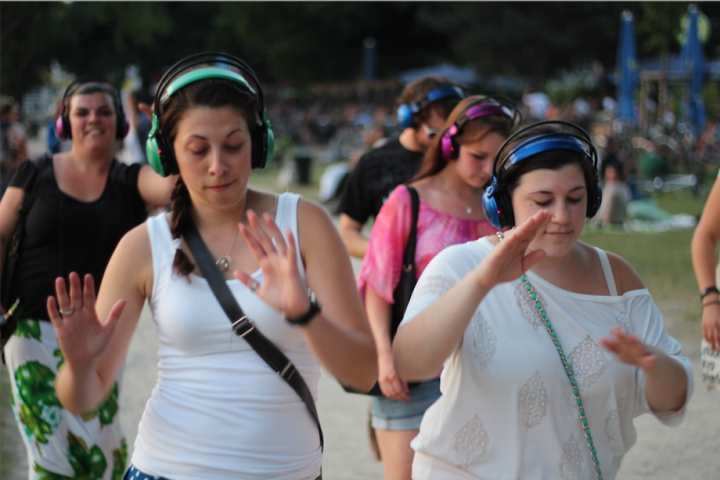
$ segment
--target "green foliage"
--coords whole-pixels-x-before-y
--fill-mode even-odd
[[[687,10],[690,2],[641,2],[642,15],[636,24],[637,32],[645,35],[646,41],[642,44],[646,52],[656,53],[669,52],[671,47],[677,47],[676,42],[673,40],[680,30],[680,19]]]
[[[720,88],[717,81],[709,81],[704,87],[702,91],[702,96],[706,114],[708,120],[715,121],[715,122],[720,121]]]

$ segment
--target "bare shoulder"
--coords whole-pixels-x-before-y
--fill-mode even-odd
[[[611,252],[606,252],[608,256],[615,280],[616,286],[618,291],[618,295],[623,295],[624,293],[636,290],[644,289],[645,287],[640,277],[631,265],[623,258]]]
[[[298,219],[299,231],[304,230],[312,235],[312,230],[314,227],[323,228],[327,228],[327,226],[334,226],[331,218],[326,209],[314,202],[301,198],[298,200]]]
[[[128,279],[132,278],[140,285],[145,284],[148,276],[152,276],[153,267],[152,252],[147,222],[144,222],[126,233],[119,242],[111,258],[108,268],[113,267],[112,270],[116,272],[122,272],[123,277]]]

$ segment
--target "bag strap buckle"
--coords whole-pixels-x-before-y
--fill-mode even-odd
[[[233,323],[232,326],[233,331],[238,337],[243,338],[251,332],[255,330],[255,327],[251,320],[248,319],[247,316],[243,316],[243,317]]]

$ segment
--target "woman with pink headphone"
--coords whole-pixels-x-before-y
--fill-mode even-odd
[[[404,252],[412,226],[412,195],[420,195],[417,222],[417,241],[414,261],[415,279],[419,276],[433,257],[448,246],[473,240],[497,231],[484,217],[481,198],[492,171],[492,161],[497,150],[518,123],[519,113],[509,100],[482,96],[471,96],[461,101],[453,110],[426,153],[418,177],[407,185],[395,188],[380,210],[371,234],[368,251],[364,259],[357,283],[363,297],[378,353],[380,395],[372,398],[372,426],[375,430],[387,480],[409,480],[413,455],[410,442],[417,434],[424,412],[440,395],[438,372],[410,390],[405,379],[396,373],[391,350],[391,314],[394,302],[393,294],[402,273]]]
[[[56,127],[60,138],[73,140],[70,152],[43,155],[21,163],[0,203],[0,269],[3,273],[1,313],[19,299],[17,328],[8,341],[4,353],[12,384],[15,416],[28,453],[29,479],[60,476],[84,479],[93,471],[93,478],[115,478],[113,471],[123,473],[126,455],[125,440],[118,422],[118,384],[113,385],[113,395],[98,408],[82,415],[73,415],[61,406],[54,389],[55,376],[64,359],[46,309],[46,298],[54,294],[56,277],[66,277],[73,271],[90,274],[98,286],[111,255],[123,235],[145,220],[149,208],[169,202],[174,179],[164,179],[146,166],[122,164],[115,159],[116,145],[127,133],[128,127],[116,88],[100,78],[87,77],[74,80],[66,90]]]

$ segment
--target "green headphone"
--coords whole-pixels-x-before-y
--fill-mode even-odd
[[[240,59],[224,53],[209,52],[192,55],[178,62],[169,69],[158,84],[154,100],[154,111],[151,128],[146,145],[146,151],[149,163],[155,172],[165,177],[179,172],[171,141],[160,129],[160,120],[162,116],[162,105],[170,97],[189,84],[206,79],[222,79],[237,83],[258,97],[259,103],[255,128],[251,130],[251,142],[252,146],[251,159],[252,168],[263,168],[268,160],[272,158],[274,151],[274,135],[266,115],[263,92],[256,76],[250,67]],[[230,69],[212,66],[186,71],[191,67],[203,64],[222,64],[236,68],[251,79],[257,87],[257,93],[243,76]]]

